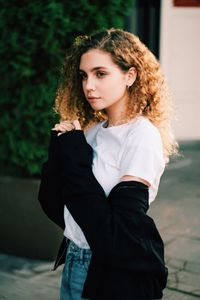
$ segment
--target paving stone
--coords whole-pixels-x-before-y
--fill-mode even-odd
[[[191,261],[189,261],[186,263],[185,270],[191,273],[195,274],[200,277],[200,263]]]
[[[182,270],[186,268],[187,262],[186,260],[169,257],[167,257],[166,262],[169,268],[176,270],[174,271],[181,270]]]
[[[177,272],[179,273],[177,274],[178,280],[178,288],[179,290],[183,290],[189,292],[190,292],[199,296],[200,298],[200,276],[196,276],[196,273],[195,275],[188,272],[184,270],[184,271]]]
[[[165,289],[164,293],[163,300],[197,300],[197,297],[192,295],[186,294],[183,293],[178,291],[167,289]]]
[[[175,259],[180,259],[188,261],[192,260],[200,261],[200,242],[196,240],[193,240],[189,238],[185,237],[179,237],[173,241],[165,247],[166,255]]]
[[[55,271],[50,271],[49,266],[53,264],[49,263],[44,263],[41,261],[37,263],[31,260],[22,259],[17,257],[7,256],[7,260],[9,263],[9,267],[7,271],[5,269],[0,271],[0,300],[6,299],[11,300],[29,300],[38,298],[40,300],[59,300],[59,290],[62,267]],[[0,254],[0,261],[2,261],[2,257]],[[6,256],[3,255],[5,261]],[[18,264],[21,263],[21,266]]]

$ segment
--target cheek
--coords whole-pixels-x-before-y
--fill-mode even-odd
[[[109,80],[104,81],[102,84],[102,88],[106,89],[107,91],[111,91],[111,93],[119,92],[123,92],[126,88],[126,85],[123,79],[124,78],[118,77],[113,77],[115,78],[111,77],[113,78],[109,78]]]
[[[126,85],[122,79],[120,78],[116,78],[116,80],[111,81],[109,87],[110,92],[114,95],[119,95],[119,96],[123,95],[126,89]]]
[[[81,83],[82,87],[82,89],[85,96],[86,94],[86,88],[84,82],[84,81]]]
[[[125,88],[121,86],[115,86],[115,88],[113,88],[112,93],[112,99],[116,100],[122,98],[124,96],[125,92]]]

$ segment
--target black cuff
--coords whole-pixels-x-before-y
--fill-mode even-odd
[[[79,164],[82,162],[82,163],[92,165],[93,154],[93,150],[91,146],[88,144],[83,131],[81,130],[75,130],[64,133],[58,137],[58,139],[61,151],[61,160],[67,162],[73,161]]]
[[[73,130],[64,133],[58,136],[59,143],[62,145],[66,146],[71,146],[73,147],[87,144],[87,142],[83,131],[81,130]]]
[[[148,186],[140,182],[134,181],[122,181],[113,187],[113,188],[108,196],[108,201],[110,201],[114,207],[120,207],[120,209],[124,209],[130,212],[139,212],[143,214],[145,214],[149,208],[149,190]],[[133,202],[133,198],[134,196],[134,200]]]
[[[48,152],[50,161],[51,160],[57,160],[59,156],[59,147],[57,135],[58,132],[53,130],[51,130],[50,135],[50,140]]]

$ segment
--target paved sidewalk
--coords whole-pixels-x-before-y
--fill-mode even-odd
[[[184,143],[181,148],[181,156],[171,163],[167,168],[162,178],[159,192],[156,200],[151,206],[149,213],[154,219],[160,231],[165,243],[166,261],[169,268],[169,276],[168,285],[165,291],[163,300],[190,300],[200,298],[200,210],[200,143]],[[52,262],[41,261],[15,257],[4,254],[0,254],[0,300],[59,300],[59,289],[61,272],[61,268],[55,272],[51,271],[52,266]]]
[[[200,142],[189,142],[182,145],[179,158],[178,158],[168,166],[161,181],[160,190],[157,199],[152,205],[149,212],[153,217],[160,231],[165,243],[166,260],[169,271],[168,288],[166,289],[164,299],[177,299],[187,300],[200,298],[200,210]]]

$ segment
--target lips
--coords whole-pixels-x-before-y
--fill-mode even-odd
[[[89,96],[86,98],[91,99],[99,99],[101,97]]]
[[[87,97],[87,98],[89,102],[93,102],[100,99],[100,97],[99,97],[89,96],[91,97]]]

